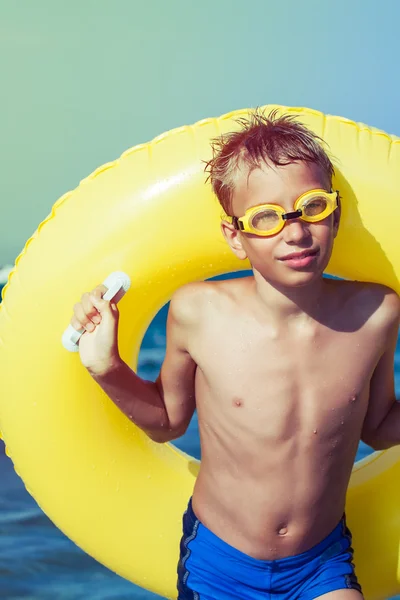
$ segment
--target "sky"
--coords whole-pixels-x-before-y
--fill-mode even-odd
[[[0,70],[2,89],[0,96],[0,162],[2,166],[0,181],[0,265],[12,264],[39,223],[47,216],[56,200],[99,166],[116,158],[128,148],[148,141],[165,131],[237,109],[275,103],[290,106],[304,106],[371,125],[400,136],[399,96],[400,4],[397,0],[276,1],[266,0],[148,0],[70,0],[66,3],[50,0],[0,0]]]

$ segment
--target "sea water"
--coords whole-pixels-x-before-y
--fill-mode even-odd
[[[113,573],[86,554],[58,530],[44,514],[26,491],[22,482],[15,473],[11,461],[4,455],[4,447],[0,445],[0,598],[6,600],[152,600],[161,597],[141,589]],[[143,341],[139,359],[138,372],[143,378],[154,380],[158,374],[165,350],[165,322],[168,307],[164,307],[153,321]],[[200,458],[199,440],[196,413],[187,431],[183,437],[175,441],[176,445],[187,453]],[[400,347],[398,343],[395,359],[395,371],[396,391],[400,391]],[[360,443],[357,460],[362,458],[372,451],[364,444]]]

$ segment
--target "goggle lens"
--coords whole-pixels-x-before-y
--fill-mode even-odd
[[[325,212],[327,208],[327,200],[324,198],[319,196],[315,196],[303,204],[299,207],[302,211],[303,215],[307,217],[315,217]]]
[[[281,214],[276,211],[272,209],[264,209],[259,211],[253,215],[250,221],[251,226],[255,229],[264,232],[273,230],[278,227],[279,224],[282,219]]]

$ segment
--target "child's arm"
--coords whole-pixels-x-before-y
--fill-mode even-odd
[[[396,400],[394,382],[394,357],[397,341],[399,325],[400,299],[393,291],[388,299],[388,309],[389,329],[387,346],[371,378],[368,409],[364,420],[361,439],[375,450],[384,450],[400,443],[400,402]]]
[[[147,381],[142,379],[120,359],[103,373],[91,373],[93,377],[106,393],[121,410],[152,439],[157,442],[165,442],[175,439],[185,432],[195,409],[194,381],[196,366],[187,349],[187,341],[194,314],[186,288],[181,288],[171,301],[167,324],[167,346],[165,359],[159,376],[156,382]]]

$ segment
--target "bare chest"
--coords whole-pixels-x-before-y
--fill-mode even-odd
[[[330,437],[362,423],[367,407],[369,382],[379,356],[376,345],[366,332],[359,331],[352,333],[320,329],[311,335],[262,336],[260,331],[239,329],[223,335],[211,330],[207,332],[209,338],[199,345],[197,385],[197,399],[199,415],[216,420],[222,417],[225,422],[249,432],[252,436],[290,438],[295,430],[305,430],[314,434],[321,432]],[[214,349],[211,354],[201,352],[201,347]]]

